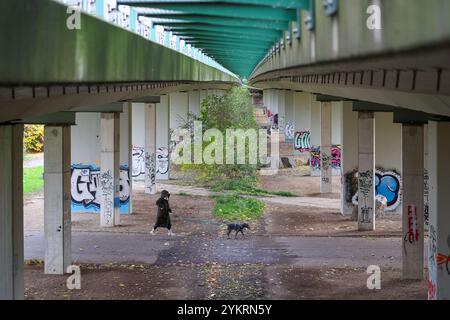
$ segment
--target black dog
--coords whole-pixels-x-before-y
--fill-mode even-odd
[[[228,238],[230,238],[230,233],[234,230],[236,231],[235,238],[236,239],[239,232],[241,232],[245,239],[245,236],[243,231],[245,228],[250,229],[250,226],[246,223],[231,223],[233,224],[228,224]]]

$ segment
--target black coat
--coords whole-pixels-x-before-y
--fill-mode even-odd
[[[172,212],[169,205],[169,201],[163,198],[159,198],[156,202],[157,206],[158,206],[157,213],[156,227],[160,227],[167,228],[170,224],[170,217],[169,213]]]

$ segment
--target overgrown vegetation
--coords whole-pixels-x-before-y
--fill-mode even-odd
[[[214,215],[217,219],[229,222],[234,221],[244,221],[255,220],[261,217],[263,213],[264,209],[264,203],[258,199],[243,197],[236,195],[223,195],[214,197],[216,202],[213,212]]]
[[[187,129],[193,131],[193,121],[201,121],[203,133],[209,129],[218,129],[222,134],[225,139],[227,129],[242,129],[245,131],[249,129],[259,130],[251,103],[251,98],[247,89],[234,87],[228,91],[224,96],[211,95],[203,100],[199,117],[190,114],[187,121],[184,126]],[[214,186],[224,179],[230,179],[234,180],[249,179],[256,182],[258,164],[248,164],[249,155],[248,140],[246,142],[245,154],[246,164],[185,164],[180,168],[184,171],[193,171],[197,180],[202,182],[203,185],[210,186]],[[203,142],[203,150],[216,141],[212,140]],[[226,154],[226,147],[224,142],[223,147],[224,158]]]
[[[43,174],[43,166],[39,166],[39,167],[28,168],[24,168],[23,173],[23,192],[25,195],[33,193],[42,190],[44,185]]]
[[[229,191],[234,191],[236,194],[245,195],[261,196],[274,195],[286,197],[295,197],[294,193],[282,191],[276,192],[278,191],[270,191],[262,189],[256,187],[257,183],[257,179],[252,179],[246,178],[248,179],[244,179],[236,180],[235,179],[229,180],[224,180],[217,183],[211,190],[216,192]]]
[[[24,130],[24,147],[26,152],[32,153],[36,153],[43,152],[44,142],[44,126],[40,125],[25,125]]]

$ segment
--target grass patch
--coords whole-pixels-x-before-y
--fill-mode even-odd
[[[238,194],[244,195],[261,196],[275,195],[285,197],[295,197],[294,193],[283,191],[276,192],[274,191],[270,191],[262,189],[255,187],[256,181],[248,179],[231,180],[225,180],[215,185],[211,190],[216,192],[229,191],[234,191]]]
[[[184,192],[179,192],[178,195],[181,196],[192,196],[188,193]]]
[[[251,198],[247,198],[236,195],[222,195],[214,197],[216,202],[213,212],[214,216],[218,219],[225,221],[237,221],[235,220],[246,221],[255,220],[261,217],[265,206],[263,202],[259,200]]]
[[[25,195],[33,193],[42,190],[44,185],[43,174],[43,166],[39,166],[39,167],[28,168],[24,168],[23,171],[23,191]]]

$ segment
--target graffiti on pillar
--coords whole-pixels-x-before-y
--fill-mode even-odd
[[[169,152],[168,148],[158,148],[157,151],[156,156],[156,160],[157,164],[156,173],[162,174],[163,175],[167,173],[169,169]]]
[[[296,132],[294,136],[294,149],[302,153],[310,152],[311,148],[310,137],[310,132],[308,131],[299,131],[301,132]]]
[[[100,173],[100,182],[101,196],[103,200],[107,199],[107,201],[102,201],[104,206],[103,210],[103,214],[102,216],[105,221],[105,225],[113,225],[114,213],[115,201],[109,201],[110,199],[114,199],[114,183],[112,173],[110,169]]]
[[[437,279],[437,234],[434,225],[430,224],[429,226],[428,259],[429,280],[428,281],[428,300],[436,300],[437,296],[437,285],[436,287]]]
[[[328,170],[330,168],[331,162],[331,156],[325,152],[324,152],[322,153],[321,154],[321,164],[324,170]]]
[[[372,223],[373,219],[373,207],[368,203],[368,199],[370,200],[371,196],[371,192],[373,187],[373,170],[367,170],[367,171],[359,173],[358,178],[359,192],[365,205],[361,207],[361,214],[360,221],[363,223]]]
[[[73,213],[80,212],[91,212],[96,213],[100,212],[100,168],[93,165],[88,165],[77,164],[72,165],[71,174],[71,208]],[[120,190],[119,194],[120,208],[122,213],[127,213],[129,208],[130,192],[129,169],[127,165],[120,166]]]
[[[145,156],[144,149],[143,147],[133,146],[132,149],[132,177],[134,178],[143,177],[145,174]]]
[[[387,201],[387,206],[385,210],[389,212],[396,211],[401,203],[401,195],[402,183],[401,176],[395,170],[385,171],[380,168],[375,171],[375,195],[381,195],[385,197]],[[352,198],[352,202],[356,207],[358,204],[358,190],[354,186],[351,188],[347,188],[347,192],[352,192],[353,194]],[[353,181],[354,178],[358,179],[358,173],[355,171],[350,171],[345,176],[347,181]],[[347,193],[346,198],[349,199],[349,194]]]
[[[287,122],[285,126],[285,127],[284,131],[286,140],[293,140],[294,138],[294,124],[293,126],[292,122]]]
[[[445,266],[445,269],[448,275],[450,276],[450,254],[437,253],[436,258],[436,263],[438,267],[438,268],[443,269]],[[450,235],[447,239],[447,244],[450,250]]]
[[[414,205],[408,205],[407,211],[408,227],[407,231],[404,237],[404,243],[408,243],[413,244],[419,241],[420,233],[418,224],[417,211],[416,206]],[[406,246],[405,248],[405,253],[406,251]]]
[[[331,148],[331,156],[325,154],[325,160],[330,160],[325,162],[327,166],[331,165],[331,168],[335,170],[340,170],[341,166],[341,145],[333,145]],[[310,166],[313,171],[319,171],[321,167],[321,154],[320,147],[316,147],[312,146],[310,150]],[[328,167],[324,169],[328,170]]]
[[[145,188],[147,193],[154,194],[156,193],[156,171],[155,154],[153,153],[151,154],[147,152],[145,155],[146,175],[147,175],[145,181]]]
[[[429,177],[428,170],[426,169],[424,169],[424,217],[425,225],[429,225],[429,181]]]

